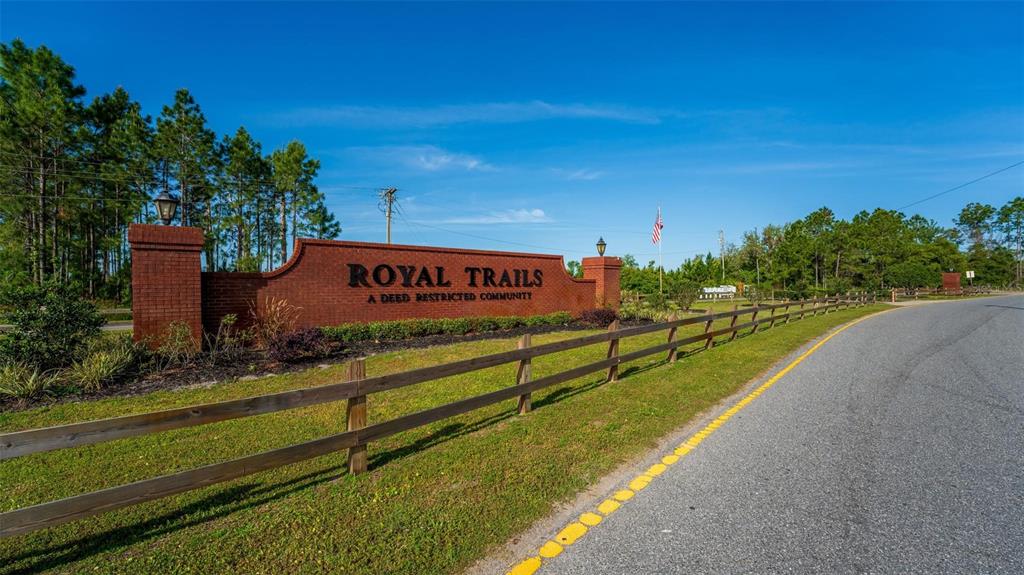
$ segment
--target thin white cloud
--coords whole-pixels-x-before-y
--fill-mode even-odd
[[[707,168],[698,168],[694,172],[706,174],[755,174],[789,172],[815,172],[828,171],[840,168],[849,168],[859,165],[851,162],[806,162],[780,161],[776,162],[750,163],[744,164],[740,163],[728,164]]]
[[[519,209],[491,212],[487,214],[475,216],[451,218],[443,221],[444,224],[524,224],[547,223],[553,221],[542,209],[535,208],[533,209]]]
[[[492,171],[496,169],[493,165],[474,155],[450,151],[433,145],[422,145],[418,146],[398,146],[364,147],[349,148],[348,150],[371,160],[391,164],[397,164],[420,171],[437,172],[454,170],[469,171]]]
[[[558,104],[535,100],[526,102],[502,102],[440,105],[428,107],[400,107],[343,105],[299,108],[276,114],[275,119],[280,123],[303,126],[345,126],[365,128],[423,128],[474,123],[506,124],[558,119],[594,119],[641,124],[656,124],[668,117],[679,117],[684,115],[670,110],[660,110],[614,105],[573,103],[569,104]]]
[[[566,180],[575,181],[590,181],[598,179],[604,176],[605,172],[599,170],[595,170],[587,168],[572,170],[557,170]]]

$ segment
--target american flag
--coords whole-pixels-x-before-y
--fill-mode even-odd
[[[659,244],[661,240],[661,231],[663,227],[663,223],[661,215],[660,208],[658,210],[656,219],[654,223],[652,234],[652,244]]]

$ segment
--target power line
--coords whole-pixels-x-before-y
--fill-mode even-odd
[[[498,239],[479,235],[456,231],[424,223],[409,220],[408,223],[419,226],[433,229],[457,235],[488,241],[537,249],[554,252],[571,253],[590,253],[576,250],[566,250],[549,246],[542,246]]]
[[[16,194],[0,193],[0,197],[5,197],[31,199],[37,199],[41,197],[45,199],[68,200],[78,200],[90,202],[114,202],[131,203],[140,202],[146,204],[152,199],[148,197],[143,198],[134,198],[136,199],[126,198],[122,199],[118,198],[109,198],[82,196],[54,195],[45,195],[41,196],[36,194]]]
[[[1024,164],[1024,159],[1013,164],[992,172],[973,180],[935,194],[900,207],[896,209],[898,211],[930,200],[963,188],[986,179],[993,176]]]
[[[114,175],[108,175],[82,171],[89,166],[122,166],[130,161],[114,159],[101,161],[64,157],[22,154],[0,150],[0,155],[20,159],[41,159],[56,162],[68,162],[82,164],[87,167],[63,167],[59,169],[46,170],[47,174],[86,178],[103,179],[114,182],[137,183],[152,183],[156,185],[163,185],[163,179],[149,179],[143,180],[119,178]],[[230,180],[234,182],[276,187],[276,183],[270,180],[246,178],[216,174],[211,177]],[[364,186],[342,185],[330,185],[319,188],[323,191],[329,191],[333,189],[348,189],[366,191],[378,191],[379,188]],[[20,171],[27,175],[36,175],[35,171],[21,166],[0,164],[0,167]],[[122,173],[131,176],[141,176],[140,172],[122,169]],[[200,170],[194,175],[199,176],[210,176],[206,171]],[[171,161],[165,158],[155,158],[156,161]],[[143,176],[148,179],[153,176]]]
[[[148,184],[157,187],[164,185],[164,180],[158,178],[154,179],[150,176],[143,176],[137,172],[124,171],[129,177],[120,177],[98,173],[62,170],[45,170],[45,176],[57,176],[65,178],[140,185]],[[248,180],[233,176],[219,174],[212,178],[217,179],[238,185],[254,185],[277,190],[276,184],[268,180]],[[20,167],[0,164],[0,169],[5,170],[9,173],[21,175],[36,176],[38,172]],[[195,182],[209,185],[210,183],[206,178],[207,174],[197,173]],[[131,177],[132,174],[140,177]]]

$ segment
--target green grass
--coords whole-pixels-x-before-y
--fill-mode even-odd
[[[791,351],[832,327],[883,307],[875,306],[807,318],[684,357],[670,366],[661,355],[620,367],[622,380],[608,385],[599,374],[534,394],[534,412],[517,417],[514,400],[397,435],[369,446],[371,472],[354,478],[344,473],[344,452],[0,542],[0,572],[205,573],[230,572],[259,573],[440,573],[457,571],[508,540],[619,465],[653,447],[658,439],[737,389]],[[0,463],[0,509],[7,510],[198,466],[344,431],[344,401],[96,445],[28,456]],[[337,382],[346,368],[337,366],[275,377],[143,396],[59,405],[0,416],[0,429],[7,431],[162,409]],[[369,396],[370,423],[510,385],[514,379],[514,364]],[[367,359],[368,375],[399,371],[514,348],[516,341],[506,338],[384,354]],[[535,359],[535,378],[605,357],[604,344]],[[665,332],[621,341],[622,354],[663,341]],[[581,332],[560,332],[533,337],[536,343],[580,336]],[[688,326],[680,335],[699,332],[700,326]]]

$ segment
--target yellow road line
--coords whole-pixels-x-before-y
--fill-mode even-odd
[[[511,568],[508,575],[533,575],[543,566],[543,559],[553,558],[588,532],[587,525],[596,526],[602,517],[609,515],[635,496],[637,491],[644,489],[647,485],[666,470],[667,466],[677,462],[696,447],[729,419],[744,408],[832,338],[849,328],[867,319],[892,310],[883,311],[859,318],[840,327],[825,337],[739,401],[716,419],[675,448],[671,454],[667,454],[662,458],[663,464],[656,464],[630,482],[628,488],[616,492],[611,499],[604,500],[596,509],[597,513],[591,512],[584,513],[580,520],[570,523],[555,537],[556,541],[548,541],[540,549],[537,555],[527,558]]]

